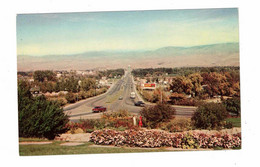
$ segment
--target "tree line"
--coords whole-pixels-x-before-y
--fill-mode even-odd
[[[220,66],[222,67],[217,66],[215,67],[187,67],[169,68],[154,68],[138,69],[134,69],[132,72],[132,74],[136,77],[145,77],[154,76],[152,77],[161,76],[165,76],[166,74],[166,73],[171,76],[179,76],[177,75],[183,76],[187,76],[193,73],[201,73],[208,72],[206,73],[213,72],[224,72],[239,71],[240,67],[234,66]]]

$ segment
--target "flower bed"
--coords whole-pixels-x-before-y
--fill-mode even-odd
[[[144,147],[148,148],[163,147],[170,147],[187,149],[202,148],[212,148],[216,147],[229,148],[236,148],[241,146],[241,135],[240,133],[232,135],[226,134],[222,135],[218,134],[210,135],[202,133],[192,133],[188,132],[178,133],[171,133],[160,131],[130,130],[118,131],[107,129],[104,130],[98,130],[94,131],[91,135],[90,140],[96,144],[101,145],[129,146],[132,147]]]

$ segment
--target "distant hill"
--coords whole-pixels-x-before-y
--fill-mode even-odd
[[[36,56],[18,55],[17,58],[18,71],[43,70],[68,70],[72,69],[77,70],[83,70],[97,68],[125,68],[129,65],[134,68],[143,68],[172,67],[195,66],[239,66],[239,43],[223,43],[221,44],[203,45],[199,46],[187,47],[176,47],[172,46],[160,48],[156,50],[148,51],[130,51],[126,52],[118,51],[111,51],[87,52],[79,54],[69,55],[58,55]]]

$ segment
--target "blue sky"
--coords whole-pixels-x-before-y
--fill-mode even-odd
[[[17,15],[17,55],[32,55],[37,56],[42,55],[65,54],[71,54],[89,51],[112,50],[149,50],[156,49],[167,46],[190,46],[212,44],[216,43],[239,42],[238,29],[238,10],[235,8],[225,9],[205,9],[183,10],[134,11],[114,12],[99,12],[79,13],[33,14],[21,14]]]

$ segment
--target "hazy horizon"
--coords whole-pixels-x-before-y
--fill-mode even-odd
[[[169,67],[194,66],[239,66],[239,43],[222,43],[224,44],[206,45],[202,45],[195,47],[166,47],[157,49],[152,51],[136,52],[87,52],[80,54],[67,55],[33,56],[18,56],[17,59],[18,71],[21,70],[23,71],[55,69],[63,70],[68,69],[80,70],[98,68],[121,68],[126,67],[129,65],[134,68]]]
[[[222,9],[200,9],[178,10],[131,11],[111,12],[64,13],[42,14],[17,14],[17,55],[43,56],[46,55],[63,55],[78,54],[87,52],[104,51],[120,51],[124,52],[137,51],[145,51],[154,50],[169,46],[180,47],[188,47],[204,45],[208,45],[222,43],[239,43],[238,32],[238,12],[237,8],[226,8]]]
[[[239,44],[239,42],[229,42],[225,43],[216,43],[204,45],[187,46],[166,46],[158,48],[153,49],[149,49],[145,50],[146,49],[130,50],[102,50],[92,51],[94,50],[79,52],[80,53],[63,54],[55,54],[41,55],[35,56],[37,55],[30,55],[22,54],[16,56],[29,56],[36,57],[53,56],[63,56],[78,55],[86,53],[104,52],[111,53],[119,53],[123,52],[121,53],[138,52],[148,52],[155,51],[160,49],[169,48],[190,48],[195,47],[210,46],[214,45],[229,44]]]

